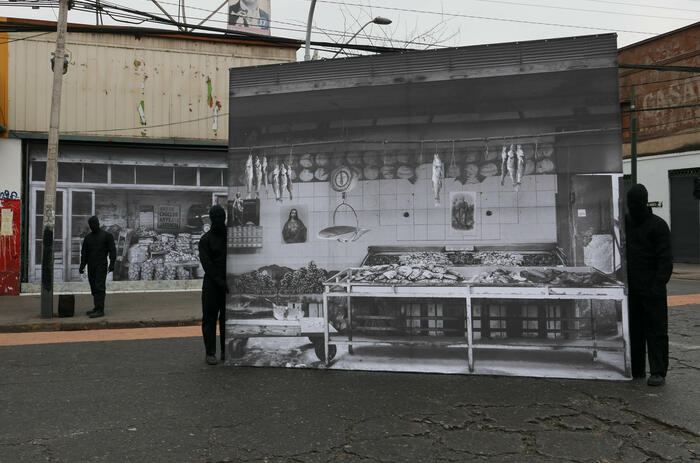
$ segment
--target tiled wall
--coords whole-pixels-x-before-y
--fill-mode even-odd
[[[341,201],[341,195],[330,189],[329,183],[293,183],[293,201],[286,194],[283,203],[276,202],[271,188],[261,195],[261,222],[264,238],[263,248],[249,254],[236,254],[229,257],[228,267],[236,273],[250,271],[265,265],[276,264],[297,268],[312,260],[327,269],[338,269],[359,265],[371,245],[442,245],[548,243],[556,242],[556,175],[540,175],[524,177],[519,191],[515,193],[509,177],[501,187],[499,177],[488,177],[481,183],[463,185],[453,179],[446,179],[439,205],[435,206],[428,164],[421,177],[413,184],[403,179],[360,181],[357,187],[348,193],[347,201],[357,212],[360,226],[372,230],[355,242],[343,244],[336,241],[321,240],[317,236],[318,232],[331,224],[333,211]],[[475,225],[473,231],[465,232],[452,230],[450,216],[450,192],[471,191],[475,193]],[[293,205],[304,205],[309,213],[301,218],[308,229],[308,242],[299,244],[283,244],[280,231],[286,218],[282,218],[280,208],[287,208]],[[337,224],[354,224],[354,217],[344,208],[337,213]],[[237,188],[241,193],[245,196],[245,188]]]

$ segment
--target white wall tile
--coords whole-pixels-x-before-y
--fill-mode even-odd
[[[314,197],[329,197],[331,189],[330,188],[329,183],[325,182],[313,182],[313,193]]]
[[[312,199],[314,199],[314,205],[313,210],[319,212],[324,212],[330,210],[330,198],[326,196],[316,196]]]
[[[380,200],[379,195],[369,195],[365,194],[362,198],[362,209],[367,210],[379,210],[380,204]]]
[[[314,195],[314,188],[313,184],[309,182],[310,183],[301,183],[295,184],[296,190],[299,197],[313,197]]]
[[[518,223],[522,225],[528,225],[537,223],[537,211],[535,207],[519,207],[518,210]],[[523,227],[525,230],[531,227]]]
[[[413,211],[413,215],[414,223],[417,224],[427,224],[428,222],[428,213],[427,209],[414,209]]]
[[[555,206],[555,192],[552,190],[548,190],[544,191],[536,191],[537,203],[537,207]]]
[[[381,194],[380,197],[380,202],[379,204],[380,210],[393,210],[397,209],[397,198],[396,194],[391,195]]]
[[[537,241],[540,242],[548,242],[548,243],[557,241],[556,232],[556,224],[549,224],[539,223],[536,225],[537,235]]]
[[[532,176],[525,176],[522,178],[520,187],[520,191],[535,191],[536,189],[536,183],[535,176],[530,175]]]
[[[411,225],[415,224],[413,215],[412,210],[408,210],[398,209],[397,212],[397,224],[400,225]]]
[[[537,175],[535,178],[536,182],[536,186],[537,190],[557,190],[556,175]]]
[[[428,241],[440,241],[445,240],[446,236],[446,229],[445,225],[428,225]]]
[[[398,194],[396,202],[396,208],[400,210],[409,210],[413,209],[413,198],[414,200],[413,194]]]
[[[427,240],[428,238],[428,226],[426,225],[416,225],[414,229],[414,239],[417,240]]]
[[[481,239],[486,240],[500,240],[500,224],[495,224],[482,224],[480,227],[480,235]]]
[[[379,211],[375,210],[376,211],[364,211],[358,212],[358,217],[360,222],[360,226],[366,228],[376,229],[379,225]]]
[[[517,208],[511,207],[504,207],[499,210],[500,216],[499,223],[506,224],[518,224],[518,215]]]
[[[398,223],[397,210],[381,210],[379,215],[380,219],[380,226],[391,225],[395,225]]]
[[[537,193],[534,191],[519,191],[517,194],[517,205],[522,208],[525,207],[533,207],[537,206]]]
[[[414,233],[412,225],[400,225],[396,227],[396,239],[399,241],[409,241],[414,239]]]
[[[388,194],[397,194],[397,183],[402,179],[381,179],[379,182],[379,194],[383,195]]]
[[[435,225],[439,224],[443,225],[447,224],[446,219],[447,214],[445,209],[441,208],[429,208],[427,211],[428,220],[428,224]]]
[[[542,224],[556,224],[556,208],[553,206],[549,207],[537,207],[537,223]]]
[[[513,208],[517,206],[517,193],[513,191],[501,191],[500,194],[499,203],[501,208]]]
[[[500,193],[497,191],[489,191],[483,192],[480,196],[480,204],[481,208],[490,209],[497,209],[500,205]]]
[[[501,188],[500,181],[500,177],[495,176],[485,178],[481,184],[483,189],[482,191],[500,191],[502,187]]]
[[[400,195],[409,195],[413,193],[414,193],[415,188],[414,184],[413,184],[407,180],[403,179],[402,179],[397,182],[397,193]]]

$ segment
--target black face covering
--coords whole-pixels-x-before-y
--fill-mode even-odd
[[[97,216],[93,216],[88,219],[88,224],[90,228],[93,233],[97,233],[100,229],[100,225],[99,220]]]
[[[651,214],[648,205],[648,193],[643,184],[634,184],[627,193],[627,206],[630,216],[635,223],[640,224],[644,222]]]
[[[210,208],[209,213],[209,217],[211,221],[211,229],[212,233],[219,235],[226,235],[226,226],[225,224],[226,214],[223,208],[219,205],[215,205]]]

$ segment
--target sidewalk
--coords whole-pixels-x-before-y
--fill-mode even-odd
[[[36,295],[0,297],[0,332],[47,331],[148,327],[195,325],[201,323],[201,291],[184,291],[180,292],[134,293],[106,294],[106,317],[95,319],[88,318],[84,312],[92,309],[92,297],[88,295],[76,295],[75,316],[67,318],[57,317],[58,297],[54,297],[54,319],[44,319],[40,318],[40,296]]]
[[[673,274],[672,278],[688,280],[700,280],[700,265],[696,264],[675,263],[674,265]]]

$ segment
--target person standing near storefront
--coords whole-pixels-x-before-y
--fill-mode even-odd
[[[216,352],[216,326],[218,318],[220,331],[221,360],[225,361],[225,338],[224,340],[226,294],[228,290],[226,283],[226,265],[227,241],[225,220],[226,216],[224,209],[218,205],[213,205],[209,211],[209,218],[212,226],[202,237],[199,243],[199,253],[200,261],[205,273],[202,290],[202,331],[206,355],[206,362],[210,365],[217,365]]]
[[[86,313],[91,318],[96,318],[104,316],[104,308],[106,289],[106,280],[108,272],[113,272],[116,258],[116,250],[114,240],[112,234],[100,229],[100,224],[97,216],[93,216],[88,219],[88,224],[91,231],[83,241],[81,251],[81,259],[79,269],[80,274],[83,274],[86,266],[88,267],[88,278],[94,302],[94,308]],[[107,261],[109,255],[109,266]]]
[[[669,347],[666,285],[671,277],[673,267],[671,249],[671,237],[669,228],[665,221],[652,213],[648,205],[648,192],[642,184],[636,184],[627,192],[626,241],[627,265],[629,296],[629,315],[632,375],[636,378],[645,378],[645,347],[648,353],[650,375],[646,384],[653,386],[660,386],[664,384],[668,366]]]

